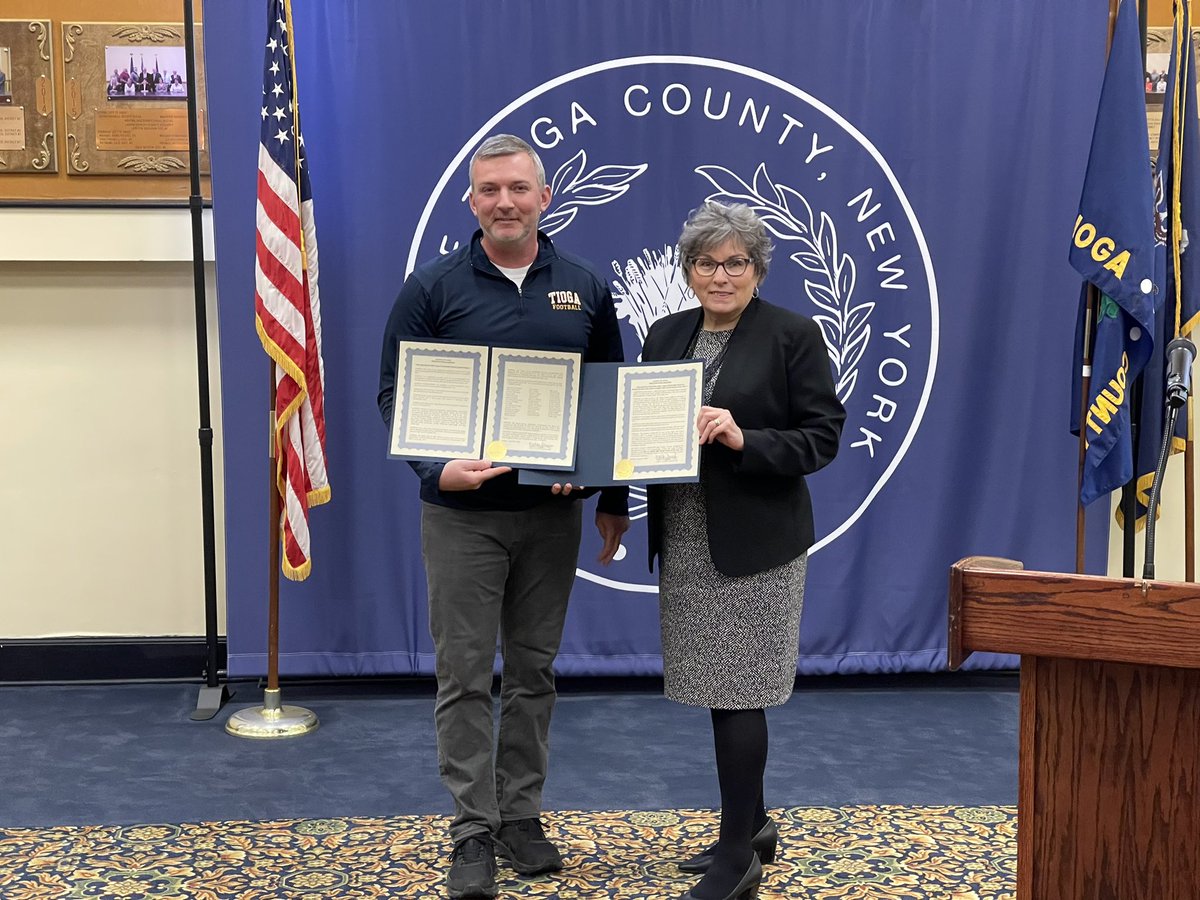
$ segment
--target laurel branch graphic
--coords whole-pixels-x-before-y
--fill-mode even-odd
[[[166,172],[186,167],[184,163],[177,158],[165,156],[161,157],[132,155],[123,158],[117,162],[118,167],[129,169],[136,172]]]
[[[621,197],[629,190],[630,184],[648,169],[647,163],[632,166],[612,165],[599,166],[588,173],[586,151],[581,149],[572,158],[559,167],[550,182],[552,198],[557,201],[540,220],[539,227],[547,236],[553,236],[566,228],[573,222],[581,207],[603,205]],[[630,515],[633,520],[646,516],[646,491],[639,486],[632,486],[630,493]],[[644,338],[644,331],[639,331],[639,336]]]
[[[600,166],[588,173],[586,150],[580,149],[578,153],[560,167],[553,176],[550,184],[552,197],[559,201],[542,217],[539,226],[546,235],[552,236],[566,228],[574,219],[580,207],[602,205],[622,197],[629,189],[630,183],[646,171],[648,164],[633,166],[610,165]]]
[[[852,395],[858,376],[858,366],[870,341],[871,333],[869,318],[876,305],[869,301],[855,305],[852,300],[856,281],[856,268],[853,258],[839,249],[836,227],[827,212],[821,211],[818,219],[805,197],[791,187],[773,182],[767,172],[765,163],[760,163],[750,185],[729,169],[719,166],[701,166],[694,169],[717,189],[705,199],[742,203],[752,208],[778,240],[800,243],[800,249],[789,258],[815,277],[805,276],[804,285],[807,297],[822,311],[812,317],[821,330],[834,371],[837,395],[844,404]]]
[[[148,25],[138,25],[118,28],[112,33],[113,37],[138,43],[145,41],[161,43],[169,39],[177,39],[181,37],[181,33],[169,27]]]

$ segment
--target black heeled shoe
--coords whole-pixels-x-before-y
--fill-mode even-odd
[[[721,900],[757,900],[759,889],[763,875],[762,863],[756,855],[751,860],[750,867],[731,892]],[[679,897],[679,900],[699,900],[690,890]]]
[[[773,863],[776,857],[779,835],[777,825],[769,816],[766,822],[760,830],[751,840],[751,845],[761,863],[765,865]],[[689,873],[705,873],[711,866],[716,845],[714,844],[699,854],[679,863],[678,867],[681,871]]]

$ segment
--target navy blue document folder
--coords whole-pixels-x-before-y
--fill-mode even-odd
[[[548,485],[567,483],[587,487],[600,487],[613,485],[697,481],[698,475],[668,475],[656,477],[648,473],[620,479],[614,476],[616,427],[616,410],[618,398],[618,374],[620,369],[631,367],[631,363],[585,363],[582,369],[576,447],[575,468],[571,470],[544,470],[523,468],[518,471],[518,481],[523,484]],[[681,360],[659,363],[637,363],[637,368],[648,370],[658,366],[679,365]],[[700,454],[698,441],[689,445],[691,453]],[[694,422],[696,410],[691,410],[691,417]]]

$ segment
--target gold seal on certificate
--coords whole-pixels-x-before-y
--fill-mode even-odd
[[[503,441],[497,440],[493,440],[488,444],[484,454],[485,458],[494,461],[499,461],[504,459],[508,452],[507,446]]]
[[[582,355],[576,352],[493,347],[491,353],[485,440],[488,457],[494,460],[503,459],[505,465],[570,470],[574,463],[582,363]],[[503,447],[503,456],[492,456],[491,447]]]
[[[633,461],[629,459],[620,459],[615,466],[615,474],[618,478],[625,479],[631,478],[634,474],[636,469]]]

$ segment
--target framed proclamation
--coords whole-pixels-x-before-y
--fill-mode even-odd
[[[399,341],[389,457],[403,459],[479,459],[482,454],[486,384],[490,348],[484,345],[465,345],[415,341]]]
[[[595,487],[635,483],[677,483],[698,481],[700,453],[696,417],[701,404],[702,361],[681,360],[631,364],[594,362],[584,364],[578,418],[577,454],[573,470],[565,471],[523,467],[518,473],[518,483],[548,486],[566,481],[578,486]]]
[[[183,27],[181,23],[106,23],[66,22],[62,24],[65,163],[68,175],[123,175],[158,176],[187,175],[189,168],[188,95],[196,91],[200,132],[200,172],[208,173],[206,141],[206,112],[200,28],[196,30],[196,85],[187,82]]]
[[[55,144],[55,118],[53,72],[53,46],[50,20],[0,19],[0,175],[20,173],[55,173],[59,169]]]

